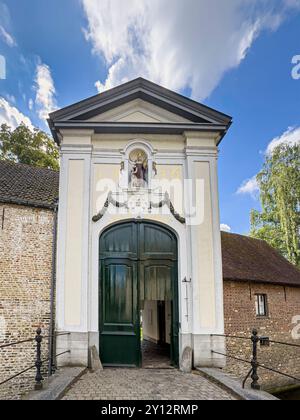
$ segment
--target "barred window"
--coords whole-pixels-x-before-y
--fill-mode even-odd
[[[264,317],[268,316],[268,308],[267,295],[263,294],[257,294],[255,303],[256,305],[256,315],[259,317]]]

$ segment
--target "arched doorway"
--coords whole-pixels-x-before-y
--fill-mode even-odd
[[[142,366],[141,335],[145,333],[141,328],[141,313],[145,312],[145,305],[150,303],[157,306],[157,312],[151,320],[147,320],[155,330],[155,341],[163,340],[168,343],[170,350],[170,361],[174,366],[178,365],[179,352],[178,345],[179,316],[178,303],[178,274],[177,239],[173,232],[162,224],[142,221],[130,221],[114,225],[105,230],[100,237],[100,289],[99,309],[100,349],[101,359],[104,366]],[[169,314],[166,318],[166,304],[169,309]]]

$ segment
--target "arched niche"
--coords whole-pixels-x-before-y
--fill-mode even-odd
[[[151,189],[153,179],[156,173],[154,159],[155,151],[149,143],[142,140],[137,140],[130,141],[122,152],[123,158],[121,172],[121,187],[127,189]]]

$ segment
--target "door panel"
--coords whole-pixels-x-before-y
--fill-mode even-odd
[[[152,260],[140,262],[140,296],[141,300],[156,301],[173,300],[173,292],[172,288],[173,278],[173,262],[166,261]]]
[[[138,228],[137,224],[133,223],[125,223],[119,226],[114,226],[108,230],[101,236],[100,243],[100,259],[111,258],[118,258],[137,259],[138,253]]]
[[[172,233],[168,231],[164,228],[158,225],[148,224],[140,224],[139,233],[140,259],[160,259],[177,260],[177,250],[176,239]]]
[[[137,263],[127,260],[109,260],[103,261],[101,272],[102,284],[101,327],[100,339],[101,343],[101,358],[103,365],[119,365],[138,366],[140,362],[139,345],[140,338],[138,310],[138,293],[137,270]]]
[[[111,263],[104,266],[105,271],[104,276],[103,293],[105,300],[105,309],[103,322],[104,326],[111,325],[109,326],[122,325],[134,325],[134,313],[133,315],[134,307],[133,302],[134,298],[133,293],[133,282],[134,278],[133,267],[126,264],[115,264]]]

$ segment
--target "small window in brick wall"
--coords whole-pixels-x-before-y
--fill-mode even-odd
[[[267,295],[263,294],[258,294],[254,297],[256,297],[255,301],[256,307],[256,315],[259,317],[267,317],[268,315],[268,306]]]

